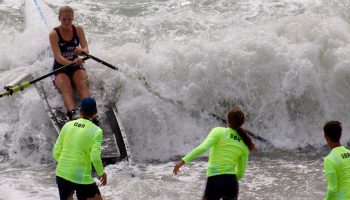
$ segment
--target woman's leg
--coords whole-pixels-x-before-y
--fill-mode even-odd
[[[87,75],[84,69],[77,69],[73,74],[72,78],[75,86],[79,94],[80,98],[83,98],[90,97],[90,94],[88,84],[88,80]]]
[[[56,75],[54,83],[61,93],[63,98],[65,109],[66,107],[67,111],[70,111],[75,109],[75,104],[73,98],[73,91],[71,81],[69,77],[69,76],[64,73],[60,73]]]

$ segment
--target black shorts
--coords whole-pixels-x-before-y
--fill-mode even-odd
[[[92,198],[96,196],[96,194],[100,194],[100,192],[98,186],[97,187],[96,183],[88,184],[77,184],[69,181],[58,176],[56,176],[56,184],[57,182],[60,198],[62,200],[66,200],[66,199],[74,194],[74,191],[76,191],[76,193],[78,200],[85,200],[89,198]]]
[[[51,78],[54,84],[55,84],[56,77],[60,74],[62,73],[66,74],[72,81],[73,75],[77,70],[81,70],[81,69],[85,71],[85,67],[84,69],[83,65],[79,65],[81,66],[73,66],[64,70],[60,71],[57,72],[52,75]]]
[[[219,175],[208,177],[206,185],[206,187],[203,199],[208,200],[220,200],[221,198],[224,200],[237,200],[238,198],[239,186],[238,181],[236,175],[232,174],[222,174],[224,175]]]

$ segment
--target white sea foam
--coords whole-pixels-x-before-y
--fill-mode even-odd
[[[177,178],[171,175],[171,163],[156,165],[149,162],[165,161],[186,153],[203,140],[212,127],[222,125],[208,114],[213,113],[223,117],[229,105],[240,105],[247,115],[246,127],[254,133],[267,139],[276,147],[293,151],[299,147],[320,147],[325,143],[322,137],[322,126],[325,121],[335,119],[342,121],[344,133],[349,132],[349,57],[349,7],[347,2],[341,1],[220,1],[114,1],[110,0],[86,1],[37,0],[39,9],[33,5],[33,1],[14,1],[2,0],[0,4],[0,17],[4,20],[0,24],[0,83],[1,87],[22,73],[35,73],[36,78],[50,71],[53,61],[49,46],[48,32],[58,24],[56,14],[59,6],[67,3],[76,9],[76,23],[83,24],[92,54],[118,67],[121,71],[114,71],[91,60],[86,61],[86,67],[92,86],[93,96],[103,93],[116,102],[128,137],[135,160],[141,163],[147,162],[149,166],[144,167],[140,164],[136,170],[125,169],[123,164],[107,167],[108,172],[112,175],[110,186],[101,189],[108,199],[200,199],[204,185],[205,163],[198,162],[183,170],[183,174]],[[40,166],[52,162],[51,151],[56,135],[46,113],[34,88],[29,88],[12,96],[0,98],[0,165],[15,166],[17,170],[25,166]],[[268,194],[273,199],[293,198],[292,194],[303,191],[293,199],[320,199],[324,188],[320,161],[315,158],[311,161],[298,158],[277,160],[262,154],[265,158],[253,160],[243,182],[242,197],[246,199],[266,199]],[[1,193],[8,199],[34,199],[42,195],[44,199],[56,199],[57,195],[52,166],[42,172],[24,168],[32,180],[27,185],[16,175],[11,176],[1,175]],[[56,104],[60,104],[60,96],[53,88],[50,95],[56,95]],[[303,188],[305,174],[313,175]],[[52,172],[47,179],[34,178]],[[343,143],[349,141],[350,135],[344,134]],[[284,175],[274,164],[289,172]],[[49,78],[44,85],[51,87]],[[305,191],[316,196],[305,196]],[[289,183],[287,190],[282,185]],[[276,156],[284,156],[285,151]]]

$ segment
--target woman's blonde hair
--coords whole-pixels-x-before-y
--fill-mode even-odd
[[[61,8],[60,6],[59,13],[58,19],[59,17],[59,20],[62,14],[63,13],[71,13],[73,16],[74,18],[74,11],[71,7],[67,6],[62,6]]]

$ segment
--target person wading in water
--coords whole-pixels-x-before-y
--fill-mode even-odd
[[[222,198],[225,200],[235,200],[238,198],[239,186],[238,182],[244,175],[248,161],[249,151],[255,151],[255,146],[246,132],[241,126],[242,126],[245,120],[244,114],[237,106],[229,110],[227,114],[227,127],[217,127],[211,130],[207,137],[203,142],[184,157],[174,166],[173,173],[176,175],[184,164],[188,163],[202,154],[210,148],[210,152],[207,173],[207,181],[205,190],[203,200],[218,200]]]

